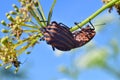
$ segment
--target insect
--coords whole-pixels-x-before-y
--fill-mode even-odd
[[[16,69],[15,70],[14,72],[17,73],[19,69],[21,62],[17,60],[13,60],[12,63]]]
[[[17,68],[20,66],[21,62],[19,61],[12,61],[12,64]]]
[[[50,23],[52,24],[50,24],[42,30],[44,36],[43,39],[44,40],[48,43],[46,44],[48,44],[52,46],[53,50],[55,50],[55,48],[60,50],[63,51],[68,51],[72,49],[80,47],[84,45],[92,39],[95,35],[96,34],[94,26],[91,24],[93,23],[89,23],[92,25],[92,27],[88,25],[84,28],[80,28],[82,29],[80,31],[76,31],[72,33],[71,31],[70,33],[70,28],[65,25],[61,23],[58,23],[54,21],[52,22]]]
[[[95,32],[95,29],[91,22],[90,22],[91,26],[88,25],[85,28],[81,28],[81,30],[80,31],[76,31],[73,34],[75,40],[78,41],[79,46],[78,47],[80,47],[86,44],[87,43],[95,36],[96,32]],[[77,23],[75,23],[77,25]],[[92,26],[92,27],[91,27]]]
[[[52,23],[50,24],[42,30],[44,36],[43,39],[46,40],[47,44],[51,45],[54,51],[55,49],[55,48],[60,50],[63,51],[68,51],[72,49],[77,47],[78,46],[78,42],[74,39],[73,34],[72,34],[67,26],[61,23],[57,23],[56,21],[52,21],[54,22],[50,22]]]

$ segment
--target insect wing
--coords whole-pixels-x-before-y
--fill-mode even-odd
[[[74,32],[73,35],[75,40],[78,41],[79,45],[78,47],[80,47],[84,45],[88,42],[95,36],[96,32],[93,30],[95,29],[93,29],[88,25],[87,27],[83,28],[79,31]]]

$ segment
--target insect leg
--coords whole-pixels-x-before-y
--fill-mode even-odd
[[[62,23],[59,23],[59,25],[62,25],[67,28],[70,29],[68,26]]]
[[[81,29],[81,28],[78,24],[78,22],[74,22],[75,25],[77,25],[77,27]]]
[[[53,51],[55,51],[55,47],[52,46]]]
[[[45,41],[44,36],[40,38],[40,41],[44,41],[44,39]]]
[[[46,28],[40,28],[40,30],[42,33],[46,32]]]
[[[92,29],[95,30],[95,28],[91,21],[89,21],[90,25],[94,28]]]

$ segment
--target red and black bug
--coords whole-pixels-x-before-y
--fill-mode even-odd
[[[78,42],[74,39],[73,34],[72,34],[67,26],[61,23],[58,23],[54,21],[52,22],[50,23],[52,24],[50,24],[42,30],[44,37],[43,39],[46,40],[47,44],[50,44],[52,47],[54,51],[55,49],[56,48],[62,51],[68,51],[72,49],[77,47],[78,46]]]
[[[89,25],[84,28],[80,28],[82,29],[80,31],[76,31],[72,33],[70,32],[70,28],[69,28],[65,25],[61,23],[58,23],[54,21],[52,22],[50,23],[52,24],[47,25],[42,31],[44,36],[43,39],[46,40],[47,44],[51,45],[54,51],[55,49],[56,48],[62,51],[68,51],[72,49],[80,47],[84,45],[88,42],[95,36],[96,32],[94,31],[95,29],[93,25],[91,24],[93,28],[92,29],[90,25],[89,27]]]
[[[79,45],[78,47],[80,47],[86,44],[87,43],[95,36],[96,32],[95,32],[95,29],[91,22],[90,22],[91,26],[88,25],[85,28],[81,28],[81,30],[80,31],[76,31],[73,33],[74,39],[77,41],[78,41]],[[77,25],[77,24],[75,23]],[[91,27],[92,26],[92,27]]]

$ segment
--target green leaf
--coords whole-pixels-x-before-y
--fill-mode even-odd
[[[37,6],[37,10],[42,20],[42,21],[46,21],[46,18],[42,7],[40,1],[37,0],[39,7],[39,9]],[[46,22],[42,22],[45,24]],[[43,25],[45,26],[47,25]]]
[[[55,2],[53,2],[48,15],[48,23],[46,24],[49,24],[51,20],[53,9],[56,3],[56,0],[53,1]]]
[[[46,20],[43,9],[42,8],[40,1],[38,1],[40,11],[41,15],[42,16],[44,20]]]

